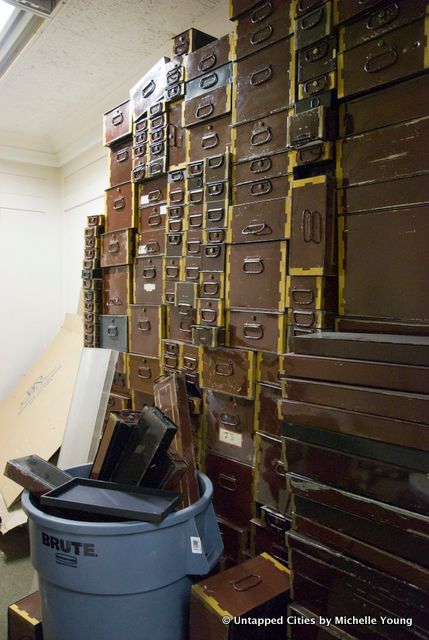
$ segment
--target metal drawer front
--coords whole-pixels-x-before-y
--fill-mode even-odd
[[[246,348],[275,353],[280,353],[284,351],[286,347],[287,315],[283,314],[266,312],[237,310],[232,309],[227,312],[228,343],[231,347]]]
[[[244,57],[272,44],[284,38],[293,32],[294,27],[293,14],[293,3],[289,1],[279,0],[269,0],[264,2],[242,17],[238,20],[236,33],[237,37],[236,52],[236,58],[239,60]]]
[[[128,316],[120,316],[102,315],[99,317],[100,325],[100,344],[101,348],[106,348],[126,352],[128,349]]]
[[[131,287],[132,267],[123,266],[108,268],[103,269],[103,313],[107,315],[109,314],[116,315],[126,315],[128,306],[131,301]]]
[[[152,307],[140,305],[130,305],[129,316],[130,314],[130,349],[132,353],[155,357],[159,357],[161,341],[165,333],[165,316],[163,307]]]
[[[129,354],[128,357],[129,383],[130,388],[149,394],[153,395],[153,386],[160,376],[160,362],[158,358],[154,358],[137,355]]]
[[[196,125],[198,126],[193,127],[189,145],[189,162],[198,161],[214,154],[224,153],[231,142],[231,133],[230,128],[231,120],[231,116],[227,115],[209,123]]]
[[[109,232],[133,227],[133,187],[131,181],[118,187],[114,187],[110,189],[106,190],[106,211],[107,215],[106,222],[106,231]]]
[[[101,236],[102,249],[101,262],[101,267],[107,267],[131,264],[134,253],[132,244],[133,240],[133,231],[126,229],[119,231],[115,231],[111,233],[106,233]]]
[[[280,151],[285,151],[287,144],[287,133],[288,111],[282,111],[278,113],[269,115],[254,121],[240,125],[233,130],[235,139],[236,157],[236,161],[240,161],[256,157],[265,156],[269,156]]]
[[[235,460],[253,465],[254,459],[253,426],[253,417],[254,401],[218,393],[208,390],[204,396],[204,406],[207,443],[208,450]]]
[[[215,349],[206,349],[203,351],[202,366],[202,378],[201,383],[203,387],[243,397],[253,398],[254,394],[254,353],[250,351],[231,349],[224,347],[219,347]]]
[[[200,124],[204,122],[218,118],[230,112],[232,104],[231,95],[231,87],[229,85],[217,88],[206,94],[195,98],[185,103],[184,118],[185,126],[189,127]]]
[[[187,80],[190,81],[198,77],[221,67],[229,63],[230,37],[228,34],[189,54],[187,61]]]
[[[264,241],[289,239],[290,235],[290,213],[291,199],[281,198],[273,200],[265,200],[260,203],[255,202],[233,206],[231,212],[230,233],[229,240],[232,244],[237,243],[260,242]]]
[[[155,256],[153,257],[140,257],[136,258],[135,263],[134,296],[134,302],[137,304],[158,305],[162,304],[163,296],[163,256]]]
[[[114,146],[110,151],[110,187],[115,186],[130,181],[132,168],[132,147],[131,138],[130,138]]]
[[[132,130],[130,101],[127,101],[108,112],[104,116],[104,145],[110,145],[124,137],[131,134]]]

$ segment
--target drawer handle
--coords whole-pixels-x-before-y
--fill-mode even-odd
[[[119,112],[116,112],[112,119],[112,122],[113,126],[118,126],[123,123],[124,119],[123,113],[121,111],[117,111]]]
[[[249,323],[244,323],[243,333],[244,337],[248,339],[255,340],[261,340],[264,336],[264,332],[262,324],[258,323]]]
[[[262,235],[265,230],[270,228],[266,225],[267,224],[263,222],[261,223],[255,223],[247,225],[241,232],[242,235]]]
[[[152,177],[157,175],[163,173],[163,165],[162,161],[158,161],[158,162],[153,161],[150,165],[150,176]]]
[[[189,320],[181,320],[179,324],[179,326],[180,330],[187,333],[191,333],[192,329]]]
[[[315,311],[293,311],[293,321],[294,325],[303,328],[311,328],[315,323]]]
[[[291,290],[291,295],[292,301],[297,304],[306,305],[310,305],[314,303],[314,293],[312,289],[301,287],[296,287]]]
[[[173,170],[173,171],[169,173],[169,181],[174,182],[184,182],[185,180],[185,171],[181,169],[177,169],[179,170]]]
[[[149,216],[148,217],[148,225],[154,227],[158,226],[161,224],[162,220],[160,213],[154,213]]]
[[[119,241],[115,240],[111,241],[110,240],[108,247],[108,253],[112,254],[117,253],[118,253],[120,249],[120,245]]]
[[[107,335],[110,337],[116,337],[119,335],[119,331],[117,327],[113,325],[109,325],[107,329]]]
[[[171,293],[165,293],[165,300],[166,304],[176,305],[175,304],[175,293],[173,292],[169,292]]]
[[[220,287],[220,283],[216,281],[214,282],[204,282],[203,285],[203,291],[205,295],[213,296],[215,297],[219,291]]]
[[[168,234],[168,244],[171,246],[179,246],[182,242],[182,236],[179,234]]]
[[[234,369],[233,364],[230,360],[229,362],[216,362],[215,365],[215,373],[220,376],[225,377],[231,377],[234,373]]]
[[[191,281],[200,279],[199,278],[200,270],[200,266],[187,266],[185,270],[186,274],[186,279]]]
[[[240,424],[240,419],[238,414],[221,413],[220,416],[220,422],[225,425],[232,427],[238,427]]]
[[[123,304],[119,297],[115,297],[114,298],[110,298],[106,303],[107,308],[108,307],[113,306],[120,306]]]
[[[200,254],[201,248],[201,241],[199,240],[189,240],[191,241],[187,241],[187,253],[191,254],[196,255]]]
[[[108,407],[113,407],[115,405],[115,401],[114,398],[110,397],[109,398],[107,404]]]
[[[184,95],[184,90],[183,85],[179,84],[176,85],[168,88],[167,89],[167,98],[171,100],[181,95]]]
[[[178,278],[179,274],[179,267],[176,265],[167,265],[166,268],[166,272],[167,278],[171,279],[175,279]]]
[[[255,574],[250,574],[232,583],[233,588],[238,592],[248,591],[258,586],[262,581],[262,577]]]
[[[270,157],[265,157],[255,160],[253,160],[250,165],[250,171],[257,174],[262,172],[269,171],[272,167],[272,161]]]
[[[159,155],[163,153],[164,151],[164,143],[162,142],[158,142],[160,143],[155,143],[151,145],[151,154],[154,155]]]
[[[224,185],[223,181],[218,183],[210,184],[207,187],[208,195],[211,196],[220,196],[224,191]]]
[[[144,99],[147,99],[154,91],[156,87],[156,85],[153,79],[151,79],[149,83],[142,89],[142,95]]]
[[[312,242],[316,244],[320,243],[322,239],[322,218],[321,214],[317,211],[312,211],[306,208],[302,213],[302,229],[303,239],[306,244]]]
[[[207,322],[209,324],[213,324],[216,322],[218,314],[217,310],[214,310],[207,307],[201,309],[201,318],[203,322]]]
[[[198,105],[195,112],[195,117],[201,120],[210,117],[213,113],[215,109],[214,105],[210,99],[200,102]]]
[[[207,219],[211,222],[220,222],[224,217],[224,210],[221,206],[221,208],[213,208],[207,209]]]
[[[146,246],[146,253],[151,254],[159,253],[160,251],[160,246],[158,242],[156,241],[151,241],[142,246]]]
[[[203,135],[201,140],[201,144],[202,148],[206,150],[214,148],[218,146],[220,141],[219,142],[219,137],[217,133],[215,132],[210,132],[210,133]]]
[[[146,144],[148,140],[148,135],[147,131],[142,131],[141,133],[137,135],[135,141],[136,141],[136,145],[134,148],[135,155],[141,155],[141,153],[138,153],[139,149],[141,146]]]
[[[305,52],[305,62],[314,62],[323,58],[328,54],[328,41],[324,41],[318,45],[312,47]]]
[[[163,126],[164,122],[164,115],[162,114],[160,115],[155,117],[151,119],[151,129],[153,130],[158,129]],[[158,140],[163,137],[163,132],[162,130],[160,131],[153,131],[152,136],[153,141]]]
[[[95,237],[95,229],[91,227],[85,229],[84,234],[85,238],[90,238]]]
[[[178,146],[177,141],[177,129],[175,126],[170,123],[167,127],[167,138],[168,146],[171,147],[176,147]]]
[[[183,302],[177,304],[178,312],[179,314],[188,316],[191,312],[193,307],[190,303],[183,303]]]
[[[399,16],[400,10],[397,2],[393,2],[387,6],[382,9],[374,11],[369,17],[366,26],[368,30],[372,30],[377,29],[388,24],[394,20]]]
[[[169,218],[175,220],[179,220],[183,219],[184,212],[183,211],[183,207],[179,205],[180,206],[174,207],[170,207],[168,211],[169,214]]]
[[[149,141],[152,143],[150,144],[163,142],[164,134],[163,130],[161,129],[159,129],[159,130],[151,132],[151,135],[150,133],[151,140]]]
[[[148,279],[155,279],[156,277],[156,269],[152,266],[144,266],[142,274],[143,278]]]
[[[200,228],[202,225],[202,213],[198,213],[190,215],[188,220],[189,224],[190,227],[195,228]]]
[[[145,177],[146,171],[146,166],[147,165],[143,164],[133,169],[133,179],[136,183],[137,182],[141,180]]]
[[[134,148],[134,153],[135,157],[139,157],[139,158],[145,155],[146,153],[146,143],[143,143]]]
[[[313,12],[303,17],[298,20],[298,28],[303,31],[309,30],[313,28],[318,25],[321,21],[323,17],[323,7],[317,9]]]
[[[172,356],[168,354],[165,354],[164,357],[164,362],[165,366],[173,368],[177,368],[178,364],[178,362],[177,357]]]
[[[286,472],[285,473],[285,468],[283,462],[280,460],[276,461],[275,462],[275,472],[276,474],[281,476],[285,476]]]
[[[250,79],[250,84],[253,86],[258,86],[268,81],[272,78],[273,73],[271,64],[251,74]]]
[[[113,205],[114,210],[121,210],[125,208],[125,198],[123,197],[121,197],[114,200]]]
[[[197,163],[189,164],[188,167],[188,172],[189,176],[194,177],[198,177],[203,175],[203,163],[201,162],[195,162]]]
[[[148,126],[148,122],[147,118],[145,118],[140,121],[136,123],[135,122],[135,127],[136,133],[139,133],[147,130]]]
[[[254,128],[251,135],[251,146],[259,146],[267,143],[272,140],[272,131],[270,127],[259,126]]]
[[[205,256],[208,258],[216,259],[217,258],[221,255],[221,246],[219,245],[211,245],[205,247]]]
[[[223,153],[219,155],[213,156],[207,158],[207,164],[209,169],[211,170],[215,170],[219,169],[223,166],[225,158]]]
[[[328,75],[326,74],[316,79],[313,79],[304,83],[303,88],[304,86],[304,93],[308,95],[313,95],[321,92],[326,89],[327,89],[328,85]]]
[[[398,59],[398,52],[396,47],[392,46],[387,49],[367,56],[366,61],[364,65],[364,71],[368,73],[375,73],[390,67],[396,63]]]
[[[174,221],[169,221],[168,228],[168,232],[178,233],[182,232],[182,221],[180,220],[175,221],[173,220]]]
[[[167,352],[170,356],[174,356],[177,357],[179,352],[179,347],[177,344],[173,343],[167,343],[165,344],[166,354]]]
[[[197,358],[190,356],[184,356],[184,368],[189,370],[192,371],[196,371],[197,369],[197,365],[198,363]]]
[[[273,28],[271,24],[267,24],[261,28],[251,34],[250,41],[250,45],[258,45],[265,41],[269,39],[273,33]]]
[[[137,374],[139,378],[144,379],[146,380],[151,379],[152,375],[151,369],[147,366],[143,366],[138,368],[138,370]]]
[[[174,203],[175,204],[183,203],[184,199],[184,192],[182,189],[178,189],[174,191],[170,191],[170,202]]]
[[[202,58],[198,64],[198,71],[202,72],[206,71],[210,69],[216,64],[217,60],[217,58],[214,52],[211,53],[211,54],[207,56]]]
[[[263,261],[261,257],[246,257],[243,262],[242,269],[245,273],[250,274],[261,274],[264,270],[264,265]]]
[[[199,83],[201,89],[203,90],[207,90],[212,88],[215,87],[219,80],[218,74],[216,72],[212,72],[212,73],[202,78],[201,79]]]
[[[302,149],[298,151],[298,157],[300,162],[313,162],[318,160],[322,157],[323,151],[323,144],[318,144],[306,149]]]
[[[303,13],[308,11],[312,9],[314,5],[318,3],[320,1],[318,0],[298,0],[297,7],[297,12],[299,13]],[[368,0],[362,0],[365,2]]]
[[[271,1],[268,1],[256,9],[254,11],[251,16],[251,24],[255,24],[267,18],[272,14],[273,10],[273,6]]]
[[[189,198],[189,202],[192,204],[200,204],[202,203],[204,198],[203,191],[204,190],[196,190],[194,191],[190,191],[188,192]]]
[[[126,149],[117,153],[116,157],[116,161],[119,163],[125,162],[128,158],[129,157],[129,153],[127,149]]]
[[[154,202],[162,200],[162,193],[160,189],[155,189],[157,190],[153,190],[148,193],[148,198],[149,202]]]
[[[217,231],[209,231],[208,234],[207,240],[208,244],[219,244],[223,242],[224,242],[224,230],[218,230],[220,231],[215,230]]]
[[[282,533],[286,530],[285,529],[284,525],[280,526],[276,524],[279,520],[277,517],[270,513],[266,512],[265,515],[265,521],[267,525],[267,527],[276,532],[277,533]]]
[[[191,191],[202,189],[204,185],[204,181],[202,177],[190,177],[188,180],[188,190]]]
[[[184,54],[188,51],[189,46],[189,42],[186,40],[181,43],[177,44],[174,49],[174,53],[176,57],[180,56]]]
[[[140,320],[142,321],[138,321],[137,326],[138,330],[143,332],[147,332],[151,331],[151,324],[150,320]]]
[[[180,82],[181,78],[181,66],[174,67],[176,68],[170,70],[167,74],[167,85],[174,85],[179,82]]]
[[[265,181],[256,182],[252,184],[250,188],[250,192],[252,195],[257,197],[266,195],[271,192],[272,188],[272,184],[270,180],[263,180]]]
[[[228,475],[221,472],[218,476],[218,486],[227,491],[233,492],[237,491],[237,479],[233,476]]]

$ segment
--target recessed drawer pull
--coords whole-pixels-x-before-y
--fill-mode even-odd
[[[263,234],[264,231],[269,228],[267,224],[263,222],[261,223],[255,223],[247,225],[247,226],[241,231],[242,235],[259,235]]]
[[[232,492],[237,491],[238,485],[237,480],[234,476],[230,476],[223,473],[218,474],[218,486],[225,490]]]
[[[179,234],[169,234],[168,237],[168,244],[171,246],[177,246],[181,244],[182,242],[182,236]]]
[[[261,274],[264,270],[264,265],[262,257],[246,257],[243,262],[242,269],[245,273],[250,274]]]
[[[310,305],[314,303],[314,294],[313,290],[306,288],[301,287],[301,288],[296,287],[291,290],[291,297],[293,302],[297,304],[304,305]]]
[[[364,66],[364,71],[367,73],[375,73],[383,70],[392,66],[397,62],[399,55],[395,45],[388,48],[369,55],[366,59]]]
[[[183,208],[182,206],[176,206],[178,207],[173,207],[169,208],[169,218],[174,220],[178,220],[182,219],[184,215]]]
[[[255,574],[250,574],[232,583],[234,590],[241,592],[248,591],[258,586],[262,581],[262,577]]]
[[[177,368],[178,364],[178,362],[177,357],[172,356],[168,354],[165,354],[164,357],[164,362],[165,366],[173,368]]]
[[[124,119],[123,113],[119,111],[113,116],[112,121],[113,126],[118,126],[123,123]]]
[[[286,475],[285,468],[285,467],[282,461],[280,460],[276,461],[275,462],[275,472],[277,475],[284,476]]]
[[[211,258],[215,259],[219,257],[221,253],[221,246],[219,245],[212,245],[205,247],[205,255],[207,258]]]
[[[188,303],[184,303],[182,302],[177,305],[178,310],[179,314],[184,315],[189,315],[192,309],[192,305]]]
[[[191,371],[196,371],[197,369],[197,365],[198,363],[197,358],[190,356],[184,356],[184,368]]]
[[[201,309],[201,316],[202,320],[211,324],[215,323],[217,319],[217,315],[218,315],[217,311],[207,307]]]
[[[399,16],[400,10],[397,2],[392,2],[391,4],[381,9],[374,11],[369,17],[366,26],[368,30],[378,29],[392,22]]]
[[[142,95],[145,99],[149,97],[154,91],[156,87],[156,85],[153,79],[142,89]]]
[[[186,279],[189,280],[198,280],[199,278],[200,271],[200,267],[196,266],[187,266],[186,269]]]
[[[303,31],[306,31],[313,28],[318,25],[321,21],[323,17],[323,7],[322,7],[307,15],[303,17],[298,20],[298,28]]]
[[[174,191],[170,191],[170,201],[175,204],[182,203],[184,200],[185,195],[183,189],[178,189]]]
[[[113,298],[111,298],[107,301],[106,306],[110,307],[111,306],[120,306],[123,304],[121,300],[117,297]]]
[[[187,253],[195,255],[195,254],[199,254],[201,249],[201,242],[202,241],[198,240],[187,241]]]
[[[219,138],[216,132],[211,132],[209,133],[204,135],[201,140],[201,144],[202,148],[206,150],[209,149],[217,147],[219,144]]]
[[[190,325],[189,322],[190,321],[181,320],[179,324],[179,326],[180,330],[187,333],[191,333],[192,330]]]
[[[217,196],[221,195],[224,191],[224,184],[225,183],[221,182],[219,183],[215,183],[210,185],[209,184],[207,188],[209,196]]]
[[[142,379],[147,379],[145,380],[151,379],[152,375],[151,369],[150,368],[146,366],[143,366],[138,368],[138,377]]]
[[[272,131],[270,127],[263,126],[263,123],[260,123],[259,126],[254,128],[252,132],[250,141],[252,146],[259,146],[267,143],[272,140]]]
[[[219,80],[218,74],[214,72],[202,78],[201,79],[199,83],[201,89],[206,90],[211,89],[216,86]]]
[[[159,252],[160,250],[160,246],[158,242],[156,241],[151,241],[146,243],[146,253],[150,254],[154,254]]]
[[[206,71],[210,69],[216,64],[217,60],[216,56],[214,52],[211,53],[211,54],[201,59],[199,63],[198,64],[198,71],[202,72]]]
[[[109,325],[107,329],[107,335],[110,337],[116,337],[119,335],[119,331],[117,327],[113,325]]]
[[[238,414],[221,413],[220,416],[220,422],[225,425],[227,426],[234,427],[238,427],[240,424],[240,419]]]
[[[221,208],[213,208],[207,209],[207,218],[212,222],[220,222],[224,217],[224,210],[221,206]]]
[[[204,119],[209,117],[213,114],[215,109],[215,105],[210,100],[206,100],[199,103],[196,109],[195,113],[195,117],[199,119]]]
[[[293,321],[294,325],[303,328],[310,328],[314,325],[315,321],[315,313],[312,311],[293,311]]]
[[[142,274],[143,278],[148,279],[155,279],[156,277],[156,270],[154,267],[150,266],[144,266]]]
[[[205,295],[214,296],[216,296],[219,291],[220,287],[219,283],[215,281],[216,282],[204,282],[202,288]]]
[[[168,265],[167,264],[166,269],[167,278],[171,279],[175,279],[178,278],[179,274],[179,267],[176,265]]]
[[[323,58],[328,55],[328,42],[324,41],[318,45],[311,48],[305,52],[305,58],[306,62],[314,62]]]
[[[304,243],[308,243],[312,242],[316,244],[320,243],[322,239],[322,227],[323,223],[321,214],[317,211],[312,211],[306,208],[302,213],[302,221],[301,225]]]
[[[125,162],[128,158],[129,157],[129,153],[127,149],[126,149],[117,153],[116,157],[116,161],[119,163]]]
[[[160,214],[158,213],[154,213],[148,217],[148,225],[151,226],[158,226],[161,224],[162,220],[162,218]]]
[[[114,210],[121,210],[125,208],[125,198],[123,197],[121,197],[114,200],[113,205]]]
[[[272,78],[273,74],[272,66],[268,64],[268,66],[258,70],[252,74],[251,73],[250,80],[250,84],[253,86],[258,86],[268,81]]]
[[[149,320],[140,320],[142,321],[138,321],[137,326],[138,330],[144,332],[149,332],[151,329],[151,324]]]
[[[271,1],[265,3],[256,9],[254,11],[251,16],[251,24],[255,24],[267,18],[272,14],[273,10],[273,6]]]
[[[108,246],[108,252],[112,254],[117,253],[120,251],[120,245],[119,241],[115,240],[113,241],[111,241]]]
[[[250,171],[253,173],[260,173],[268,171],[272,168],[272,161],[270,157],[265,157],[254,160],[253,160],[250,165]]]
[[[271,24],[268,24],[263,27],[252,33],[250,39],[250,45],[258,45],[267,40],[272,36],[273,32],[273,28]]]
[[[162,200],[162,193],[160,189],[155,189],[157,190],[153,190],[148,193],[148,198],[149,202],[154,202]]]
[[[264,196],[271,192],[272,188],[272,184],[270,180],[263,180],[265,181],[256,182],[251,185],[250,189],[250,193],[254,196],[258,197],[259,196]]]
[[[233,375],[234,374],[234,370],[233,363],[231,362],[218,362],[216,363],[215,364],[215,373],[221,376],[225,377],[229,377]]]
[[[322,92],[324,90],[328,87],[328,75],[326,74],[316,79],[313,79],[304,83],[303,88],[304,86],[304,93],[311,95]]]
[[[245,338],[255,340],[261,340],[264,336],[264,332],[262,324],[258,323],[244,323],[243,334]]]

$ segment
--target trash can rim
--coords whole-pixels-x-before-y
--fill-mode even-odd
[[[211,501],[213,493],[213,486],[211,481],[205,474],[198,472],[199,483],[204,487],[201,497],[193,504],[179,511],[170,514],[158,525],[147,522],[131,520],[120,522],[95,522],[76,520],[49,515],[33,504],[29,493],[26,489],[22,495],[22,507],[27,516],[41,525],[55,529],[73,531],[90,535],[127,535],[144,531],[157,531],[161,529],[171,527],[195,517],[207,508],[207,503]],[[91,465],[81,465],[66,470],[74,475],[78,472],[88,475]]]

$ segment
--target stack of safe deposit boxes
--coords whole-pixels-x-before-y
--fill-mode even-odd
[[[429,110],[425,2],[350,0],[231,0],[232,33],[217,40],[192,28],[174,39],[172,60],[161,59],[131,91],[131,99],[105,114],[105,143],[110,147],[110,185],[106,192],[105,230],[100,216],[91,218],[86,234],[84,275],[87,343],[121,351],[108,410],[139,409],[153,402],[153,384],[162,375],[179,370],[185,374],[193,423],[196,460],[214,482],[214,502],[225,545],[224,566],[265,551],[292,568],[296,615],[326,616],[333,612],[402,615],[411,600],[422,632],[429,586],[424,547],[428,533],[426,468],[424,423],[428,423],[426,370],[428,347],[403,334],[426,335],[429,317],[426,189],[424,172],[429,170],[424,134]],[[360,628],[358,638],[421,637],[403,625],[398,632],[369,624]],[[317,638],[317,624],[290,627],[291,638]],[[355,626],[339,621],[337,626],[354,636]],[[326,637],[341,637],[342,631],[329,627]],[[400,531],[408,522],[413,533]]]

